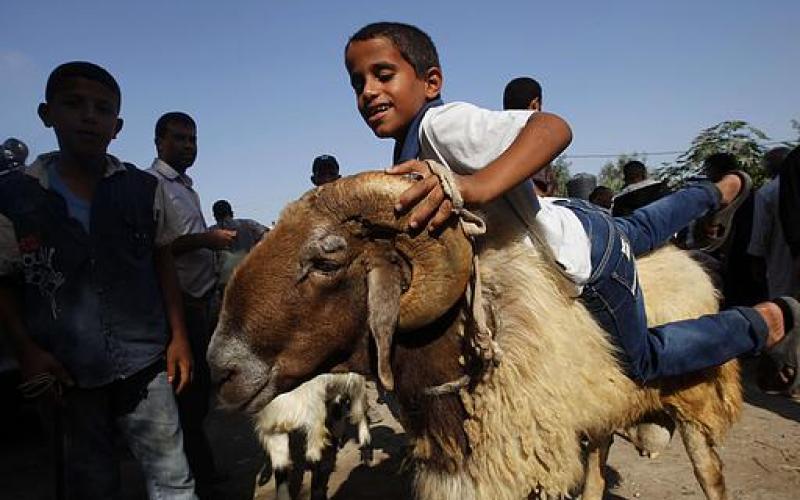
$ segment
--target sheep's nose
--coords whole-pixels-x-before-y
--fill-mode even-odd
[[[226,361],[227,356],[225,350],[221,348],[223,343],[220,339],[223,336],[216,330],[209,343],[206,358],[210,371],[212,384],[216,386],[224,379],[230,378],[230,373],[235,369]]]
[[[230,334],[218,327],[210,341],[206,357],[210,371],[211,382],[216,389],[229,382],[242,382],[242,369],[247,366],[247,361],[253,357],[247,345],[239,338]]]

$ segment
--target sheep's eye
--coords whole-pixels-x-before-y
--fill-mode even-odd
[[[333,273],[342,268],[342,264],[336,261],[327,259],[317,259],[313,261],[313,266],[314,270],[319,272],[328,274]]]

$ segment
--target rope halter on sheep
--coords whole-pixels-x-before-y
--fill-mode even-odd
[[[482,235],[486,232],[486,225],[482,218],[464,207],[464,201],[459,191],[452,170],[434,161],[425,161],[431,171],[438,179],[446,197],[450,199],[453,206],[452,212],[458,216],[460,225],[464,233],[469,239],[473,248],[473,262],[471,278],[466,293],[467,308],[470,312],[475,329],[465,329],[466,332],[473,332],[469,339],[470,344],[478,360],[483,381],[489,378],[492,371],[501,361],[502,353],[499,345],[495,342],[493,332],[488,328],[486,314],[482,300],[482,291],[478,253],[475,250],[475,237]],[[424,389],[424,395],[434,396],[455,393],[468,385],[471,379],[469,375],[465,375],[456,380]]]

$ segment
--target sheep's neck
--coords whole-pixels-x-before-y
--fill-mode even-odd
[[[415,459],[424,461],[429,466],[454,472],[469,452],[467,439],[463,428],[466,412],[457,393],[434,396],[427,394],[425,389],[459,379],[466,373],[458,361],[463,349],[462,338],[458,336],[460,303],[438,321],[421,330],[395,339],[395,349],[393,359],[393,370],[398,398],[403,410],[403,425],[413,438]]]

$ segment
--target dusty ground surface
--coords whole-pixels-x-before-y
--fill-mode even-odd
[[[747,402],[742,419],[732,431],[719,451],[726,465],[725,474],[731,499],[751,500],[768,499],[796,499],[800,490],[800,403],[785,398],[763,395],[747,383]],[[352,442],[339,452],[337,467],[329,481],[329,496],[336,500],[396,500],[410,498],[410,474],[403,467],[405,436],[385,405],[375,405],[373,412],[372,432],[376,450],[370,467],[361,463],[359,450]],[[640,458],[633,447],[618,438],[612,448],[606,476],[610,486],[605,499],[647,499],[704,498],[693,476],[680,439],[677,435],[667,451],[656,459]],[[209,420],[209,432],[222,470],[230,477],[218,486],[212,498],[231,500],[271,500],[275,497],[273,480],[261,472],[264,462],[247,420],[239,416],[216,411]],[[49,448],[32,413],[28,412],[23,419],[3,426],[0,436],[0,500],[36,500],[53,498],[52,466],[47,459]],[[146,497],[135,463],[122,452],[122,480],[124,487],[124,500],[138,500]],[[299,498],[307,498],[309,478],[307,472]]]

